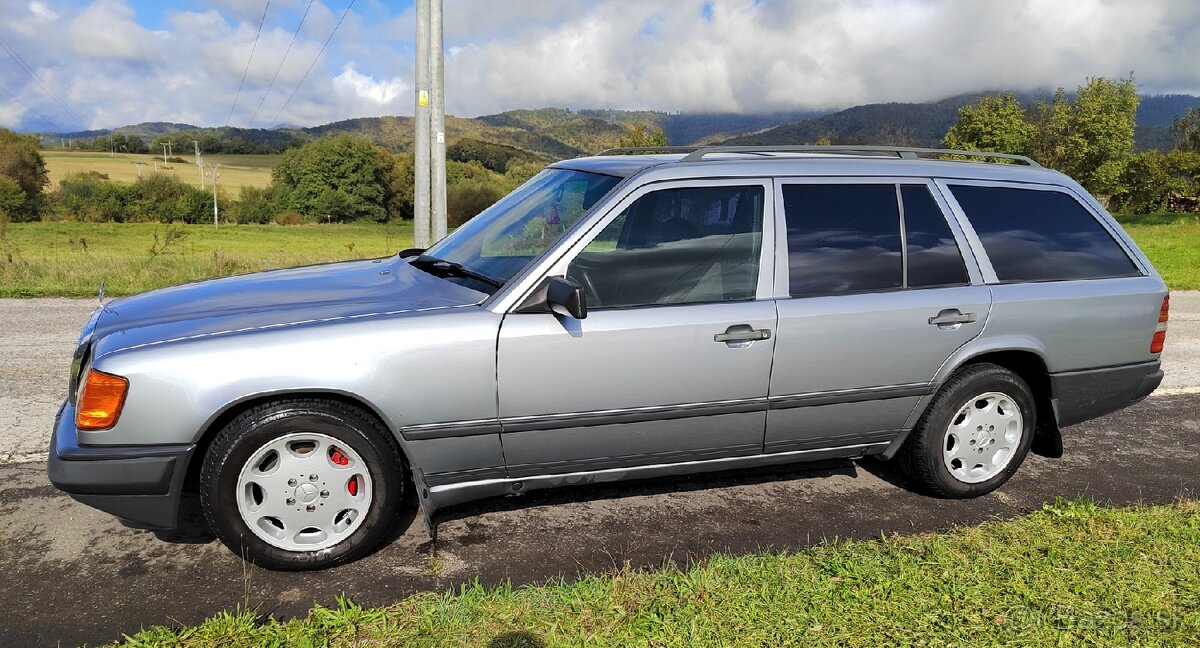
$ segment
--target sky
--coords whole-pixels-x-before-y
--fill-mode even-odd
[[[1200,93],[1200,3],[1196,0],[444,0],[447,113],[468,116],[539,107],[640,109],[691,112],[771,112],[839,109],[864,103],[935,100],[963,93],[998,89],[1031,90],[1078,86],[1091,76],[1123,77],[1132,72],[1142,93]],[[76,131],[158,120],[212,126],[315,125],[354,117],[413,114],[415,15],[411,0],[0,0],[0,126],[28,131]]]

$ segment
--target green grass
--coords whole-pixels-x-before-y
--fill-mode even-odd
[[[361,224],[284,227],[273,225],[232,225],[215,232],[209,225],[182,226],[101,223],[47,222],[0,225],[0,297],[94,296],[101,279],[110,295],[123,295],[194,280],[295,265],[388,255],[412,244],[411,222],[397,225]],[[1173,289],[1200,289],[1200,216],[1193,214],[1154,214],[1117,217]],[[150,251],[161,246],[168,231],[186,231],[184,238],[157,254]]]
[[[464,585],[458,593],[416,595],[384,608],[364,609],[343,598],[332,608],[314,607],[307,617],[282,622],[247,611],[219,614],[198,626],[182,628],[157,627],[126,638],[127,646],[552,646],[563,645],[633,646],[1052,646],[1107,645],[1179,646],[1200,644],[1200,502],[1183,502],[1173,505],[1112,509],[1085,502],[1059,502],[1023,518],[933,534],[888,537],[875,541],[834,542],[796,553],[716,556],[685,569],[632,570],[522,588]]]
[[[53,188],[68,174],[80,172],[93,171],[108,175],[110,181],[133,182],[138,176],[138,169],[134,162],[144,162],[141,172],[146,175],[156,168],[152,157],[162,157],[162,150],[148,154],[118,153],[114,156],[103,152],[71,151],[48,149],[42,152]],[[230,196],[236,198],[243,186],[264,187],[271,183],[271,170],[281,156],[275,155],[235,155],[213,154],[202,156],[205,163],[221,164],[219,186]],[[188,163],[158,163],[158,172],[175,176],[188,183],[199,186],[200,180],[191,150],[173,152],[173,156],[184,158]]]
[[[1200,214],[1157,213],[1146,215],[1117,216],[1117,219],[1148,257],[1173,290],[1191,290],[1200,289]]]
[[[104,280],[108,295],[120,296],[190,281],[254,271],[323,262],[387,256],[412,245],[412,223],[283,226],[273,225],[224,225],[218,231],[207,225],[178,225],[52,222],[12,224],[0,224],[0,297],[96,296],[99,283]]]

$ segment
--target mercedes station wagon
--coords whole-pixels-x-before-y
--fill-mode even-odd
[[[553,164],[434,246],[386,258],[265,272],[172,287],[101,304],[82,330],[50,449],[49,479],[74,498],[144,528],[167,532],[178,526],[183,493],[195,494],[210,530],[234,552],[273,570],[322,568],[360,558],[385,540],[412,488],[431,535],[437,510],[466,501],[549,487],[871,455],[898,462],[916,487],[937,498],[969,498],[989,493],[1009,480],[1030,451],[1060,457],[1064,428],[1138,402],[1157,388],[1168,314],[1168,289],[1151,264],[1099,203],[1073,180],[1020,156],[884,147],[712,147],[692,150],[619,150]]]

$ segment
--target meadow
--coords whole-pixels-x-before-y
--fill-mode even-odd
[[[267,269],[333,261],[386,256],[412,246],[412,221],[391,223],[309,224],[296,226],[228,224],[215,231],[210,225],[174,225],[143,223],[105,223],[49,222],[0,224],[0,297],[82,297],[95,295],[102,280],[109,295],[125,295],[184,282]],[[1164,213],[1117,217],[1173,289],[1200,289],[1200,215]]]
[[[94,297],[102,280],[109,296],[126,295],[184,282],[256,271],[316,263],[387,256],[412,246],[412,225],[409,220],[393,224],[224,225],[218,230],[209,225],[173,225],[146,223],[109,223],[43,222],[0,225],[0,297]]]
[[[152,160],[156,156],[161,158],[162,152],[146,154],[116,153],[47,149],[42,151],[52,185],[56,186],[66,176],[73,173],[92,171],[107,175],[111,181],[132,182],[138,178],[138,162],[142,163],[141,174],[149,174],[157,168],[158,172],[170,175],[190,184],[200,186],[200,177],[191,151],[173,151],[171,155],[183,158],[187,163],[165,163]],[[271,171],[280,155],[247,155],[214,154],[202,156],[205,164],[220,164],[218,186],[229,196],[237,197],[242,187],[267,187],[271,182]],[[209,186],[207,176],[204,185]]]

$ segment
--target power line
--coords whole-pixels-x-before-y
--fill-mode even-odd
[[[45,85],[31,68],[1,36],[0,39],[0,46],[16,64],[34,80],[46,95],[56,103],[62,110],[73,118],[81,126],[84,131],[88,130],[87,124],[68,106],[54,95]]]
[[[276,124],[279,117],[290,103],[323,53],[340,27],[340,26],[357,0],[351,0],[329,36],[299,82],[271,121],[272,124]]]
[[[239,85],[233,104],[226,120],[224,124],[229,125],[233,113],[235,109],[247,75],[249,67],[252,61],[265,19],[271,0],[267,0],[260,22],[258,26],[252,48]]]
[[[17,103],[23,107],[27,111],[32,113],[34,111],[26,104],[14,93],[9,90],[4,86],[0,86],[0,90],[2,90],[7,94]]]
[[[313,4],[314,0],[309,0],[308,4],[302,17],[281,60],[279,65],[251,118],[247,126],[252,127],[254,121],[264,104],[266,99],[279,75],[299,33]]]

